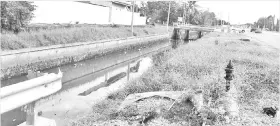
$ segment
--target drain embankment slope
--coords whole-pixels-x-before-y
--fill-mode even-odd
[[[170,100],[160,98],[148,99],[137,102],[128,107],[130,111],[128,113],[116,114],[120,103],[130,94],[157,91],[181,91],[185,89],[202,90],[205,103],[210,103],[208,107],[205,111],[210,111],[208,114],[210,120],[209,124],[222,125],[280,125],[276,118],[272,118],[260,112],[263,107],[274,106],[278,106],[279,94],[279,67],[278,63],[279,59],[279,50],[262,45],[255,41],[240,41],[244,36],[239,34],[219,33],[214,32],[205,36],[199,40],[182,46],[177,49],[155,56],[153,60],[154,66],[138,79],[129,83],[124,89],[110,95],[110,97],[102,102],[94,106],[92,113],[83,117],[71,121],[70,124],[74,126],[99,125],[124,125],[137,124],[139,120],[138,116],[140,116],[141,110],[154,110],[154,108],[158,108],[170,105]],[[230,60],[232,60],[234,79],[230,82],[236,90],[234,93],[239,109],[238,117],[241,117],[240,120],[229,120],[222,115],[218,116],[220,112],[219,107],[222,103],[223,97],[225,93],[225,68]],[[186,125],[190,124],[199,125],[202,119],[192,114],[186,114],[182,104],[178,104],[165,114],[156,117],[149,122],[152,125]]]

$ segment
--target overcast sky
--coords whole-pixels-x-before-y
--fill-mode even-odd
[[[228,21],[228,15],[230,15],[229,18],[229,22],[230,20],[231,24],[235,24],[242,23],[240,24],[248,23],[252,23],[258,20],[258,18],[264,16],[275,15],[275,17],[279,18],[280,5],[280,1],[278,0],[258,0],[254,1],[250,0],[251,1],[198,1],[197,4],[206,9],[209,8],[209,12],[210,11],[214,12],[217,16],[227,21]]]
[[[206,10],[208,7],[209,11],[210,11],[215,13],[217,17],[227,21],[229,20],[231,24],[236,24],[240,23],[241,24],[248,23],[252,23],[258,20],[258,18],[271,15],[275,15],[278,19],[279,18],[280,6],[280,0],[250,0],[240,1],[242,0],[234,1],[230,1],[224,0],[226,1],[218,0],[215,1],[209,0],[205,1],[198,1],[197,4]],[[66,10],[66,6],[62,6],[61,9],[65,8]],[[142,2],[138,1],[136,3],[140,4]]]

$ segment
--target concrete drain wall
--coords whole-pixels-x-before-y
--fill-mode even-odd
[[[89,59],[97,55],[103,54],[109,52],[113,50],[117,50],[130,47],[133,45],[137,45],[146,44],[168,39],[170,35],[165,34],[163,35],[155,35],[140,37],[133,37],[121,39],[107,40],[92,42],[75,43],[62,45],[56,45],[47,47],[43,47],[26,49],[7,51],[2,52],[1,55],[2,64],[1,71],[1,80],[7,79],[13,76],[19,76],[23,74],[27,73],[28,70],[38,71],[39,70],[47,69],[55,67],[69,63],[76,62],[87,59]]]

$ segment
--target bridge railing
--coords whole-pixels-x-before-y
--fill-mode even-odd
[[[203,36],[203,32],[213,32],[215,29],[214,28],[204,27],[188,25],[178,25],[174,28],[171,38],[172,48],[177,48],[180,44],[181,42],[179,41],[183,40],[185,42],[183,43],[188,43],[190,39],[190,31],[196,31],[198,34],[198,38],[201,38]],[[184,36],[180,36],[183,35],[179,33],[182,33],[179,31],[184,30],[185,32]]]
[[[198,31],[213,32],[214,30],[214,28],[204,27],[197,26],[185,25],[179,25],[176,27],[174,28],[178,28],[184,30]]]

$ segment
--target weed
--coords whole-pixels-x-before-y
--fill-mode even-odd
[[[48,29],[44,30],[42,29],[37,31],[25,32],[20,32],[20,33],[16,35],[11,33],[2,34],[1,37],[1,49],[4,50],[14,50],[18,49],[36,47],[53,45],[70,43],[81,42],[95,41],[105,39],[110,39],[123,38],[130,37],[131,35],[131,28],[129,27],[120,26],[116,25],[111,26],[113,27],[86,26],[63,28]],[[133,35],[136,36],[143,36],[149,34],[162,34],[166,33],[166,29],[163,27],[157,26],[159,27],[136,27],[135,26]]]
[[[237,95],[242,119],[237,122],[231,122],[237,125],[280,125],[277,122],[270,119],[260,113],[261,108],[266,105],[277,105],[279,100],[279,66],[277,65],[279,60],[279,50],[268,50],[261,48],[261,46],[257,44],[249,42],[241,42],[237,40],[235,35],[225,34],[221,34],[219,37],[219,45],[212,44],[215,40],[215,33],[205,35],[208,41],[203,40],[205,39],[198,40],[194,43],[190,43],[182,46],[175,50],[173,50],[153,56],[154,63],[154,67],[151,68],[138,79],[127,84],[125,88],[110,95],[110,99],[103,101],[103,103],[108,104],[113,99],[118,102],[121,102],[127,96],[130,94],[143,92],[168,90],[173,91],[179,91],[185,88],[192,89],[202,89],[203,91],[205,101],[209,102],[209,98],[212,101],[209,107],[213,109],[218,108],[220,103],[219,99],[225,94],[225,72],[224,70],[229,60],[232,60],[234,71],[233,70],[234,77],[230,84],[234,85],[237,89]],[[201,120],[194,115],[184,113],[183,107],[178,105],[176,109],[166,114],[164,119],[172,118],[175,123],[180,123],[184,121],[195,125],[195,121],[200,126]],[[213,117],[217,118],[212,123],[216,125],[225,125],[225,119],[214,113]],[[168,120],[165,125],[174,123]],[[229,38],[235,40],[228,41],[224,40]],[[101,106],[97,108],[104,108],[105,104]],[[110,120],[113,118],[107,118],[105,122]],[[257,117],[253,117],[250,115],[257,115]],[[214,40],[211,42],[208,40]],[[183,114],[185,116],[179,116]],[[113,113],[114,111],[108,112]]]

